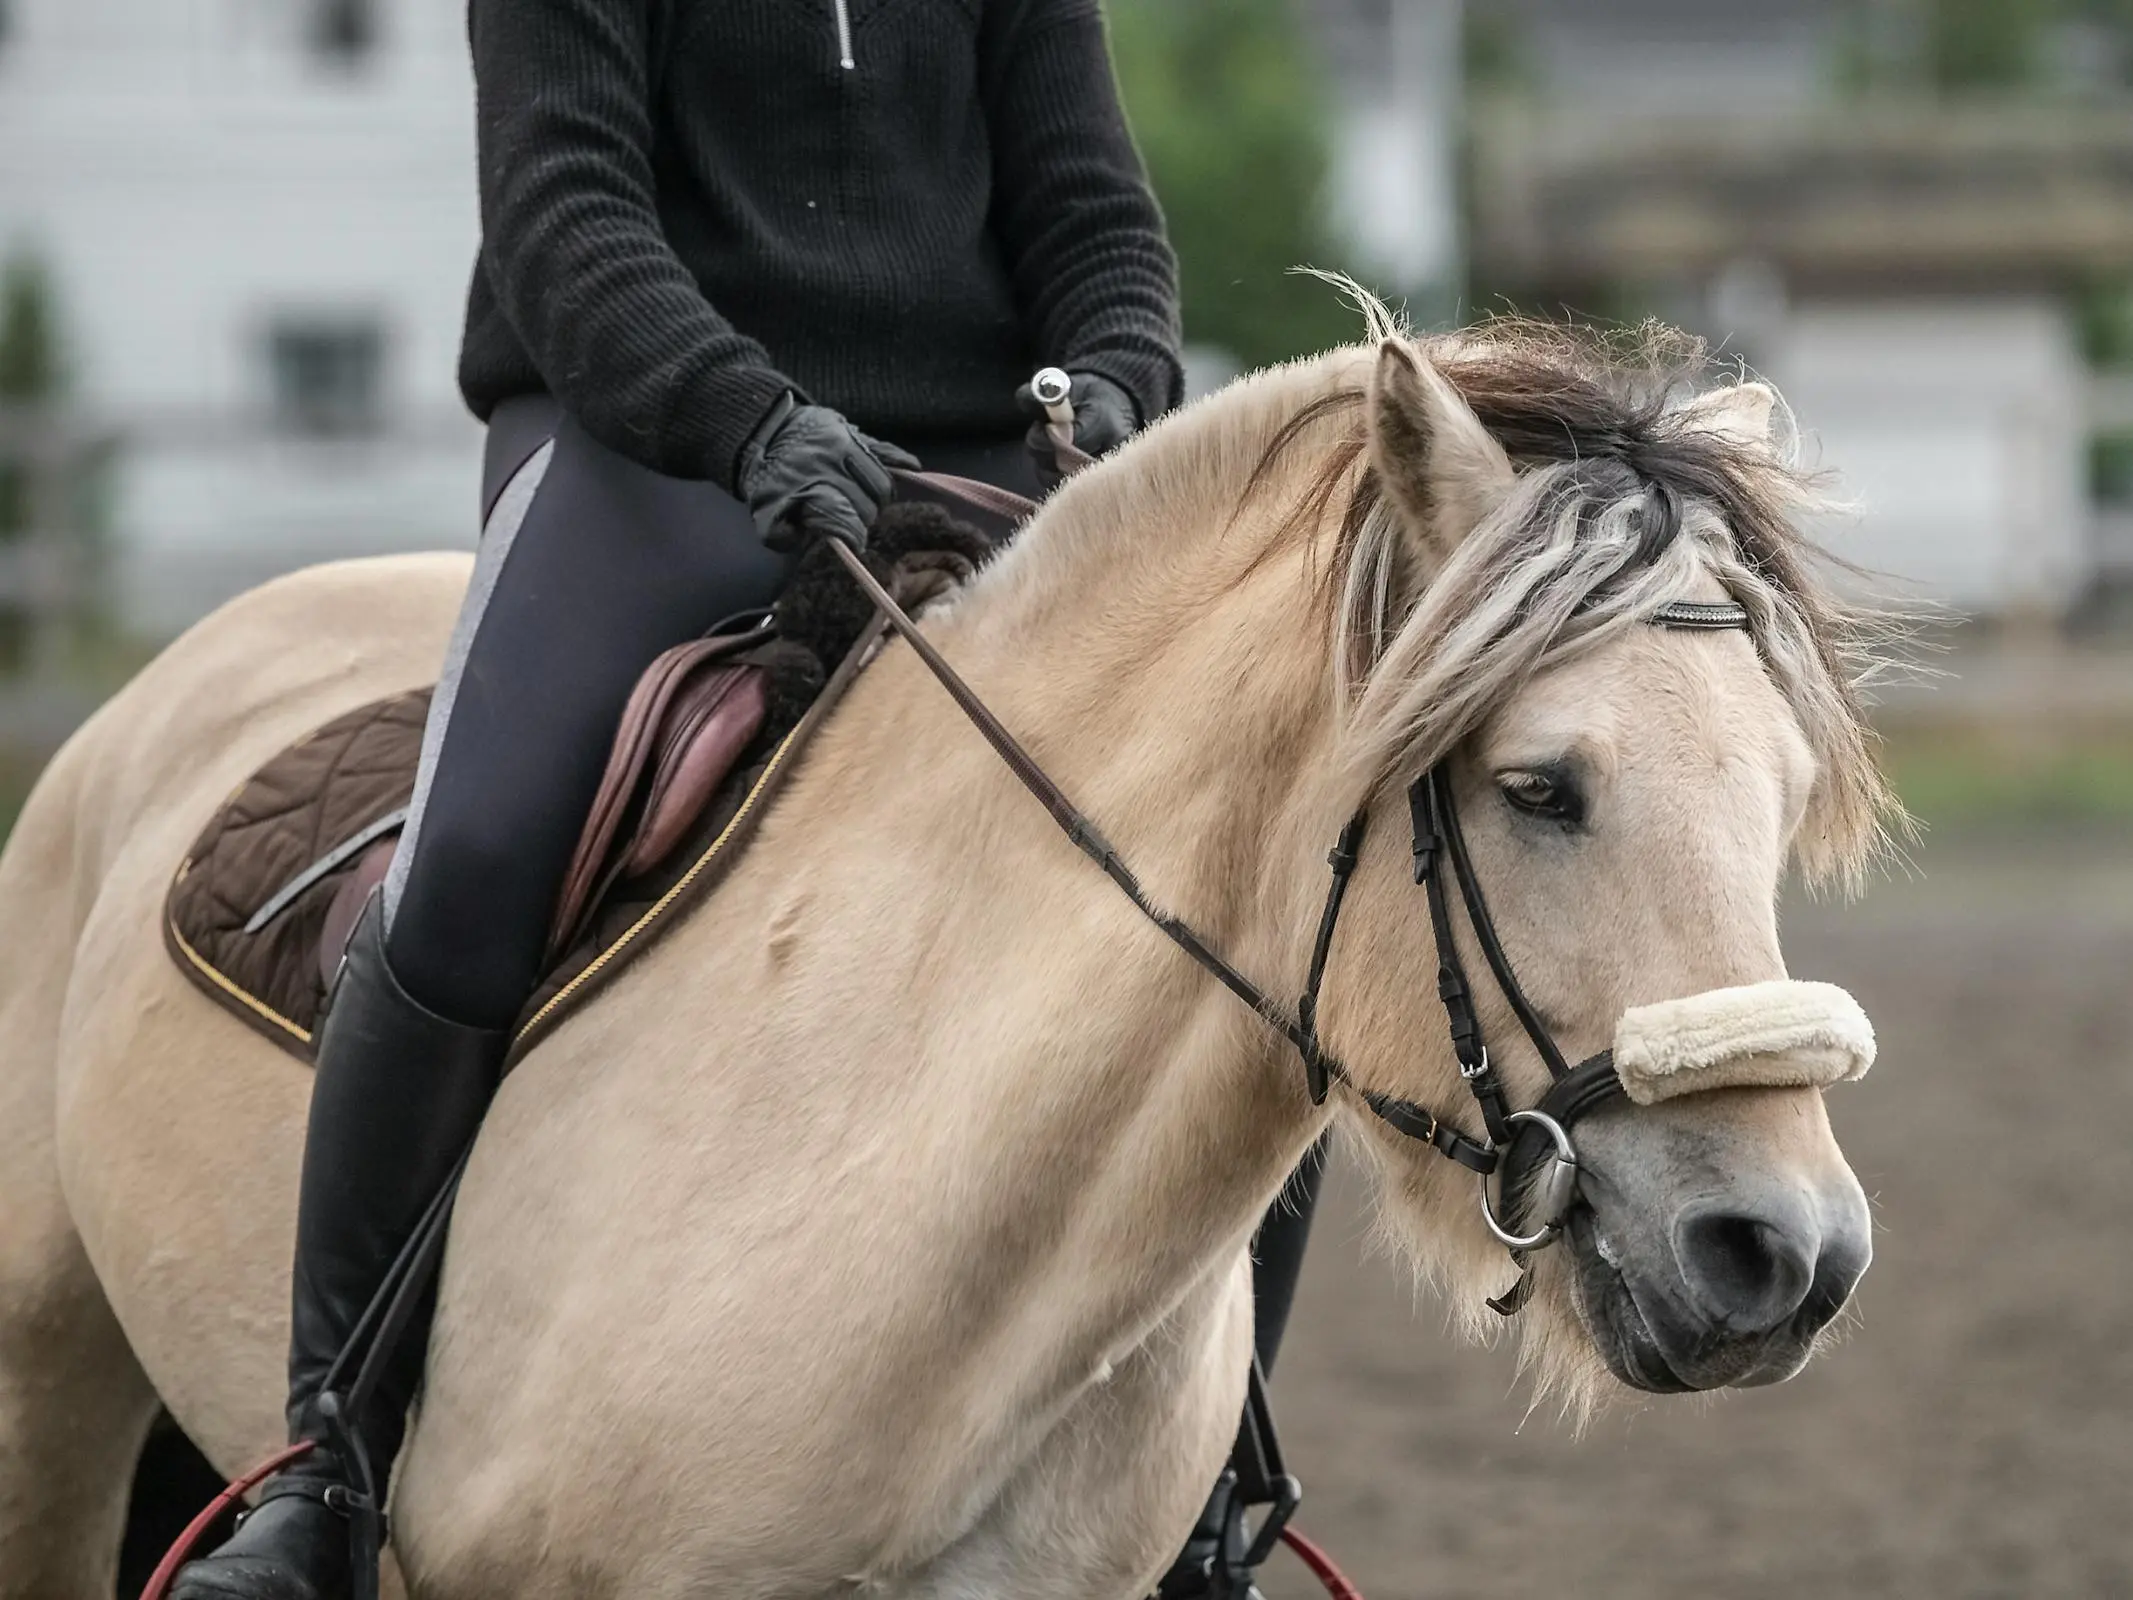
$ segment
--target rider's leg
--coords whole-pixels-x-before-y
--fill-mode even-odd
[[[1270,1375],[1280,1348],[1295,1295],[1322,1182],[1328,1150],[1328,1140],[1322,1137],[1305,1155],[1262,1222],[1253,1246],[1255,1353],[1263,1372]]]
[[[659,651],[775,596],[785,564],[761,548],[744,508],[708,485],[659,478],[604,450],[566,421],[520,465],[496,499],[429,725],[413,814],[385,895],[359,926],[322,1029],[299,1207],[288,1412],[293,1437],[321,1438],[318,1398],[332,1361],[481,1120],[517,1012],[537,978],[549,918],[624,703],[640,672]],[[172,1600],[340,1600],[350,1580],[348,1522],[328,1501],[350,1466],[323,1450],[281,1477],[228,1545],[181,1573]],[[382,1481],[397,1451],[424,1355],[419,1331],[390,1356],[373,1402],[351,1419]],[[528,404],[508,408],[491,433],[492,453],[525,449]]]
[[[1329,1140],[1323,1136],[1306,1154],[1267,1213],[1253,1242],[1254,1354],[1263,1373],[1270,1375],[1286,1329],[1323,1178]],[[1241,1591],[1219,1583],[1217,1556],[1223,1540],[1230,1506],[1228,1475],[1218,1483],[1182,1552],[1158,1586],[1162,1600],[1230,1600]]]

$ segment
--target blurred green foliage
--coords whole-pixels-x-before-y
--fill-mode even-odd
[[[0,268],[0,408],[31,409],[55,400],[61,388],[61,370],[53,292],[47,272],[33,258],[17,255]],[[25,532],[32,513],[29,470],[25,464],[0,453],[0,541]]]
[[[1290,0],[1112,0],[1108,10],[1120,84],[1136,138],[1165,211],[1180,263],[1185,332],[1190,342],[1221,347],[1249,367],[1319,350],[1356,336],[1358,321],[1327,284],[1292,272],[1296,266],[1339,263],[1322,205],[1328,162],[1326,87]]]
[[[0,268],[0,404],[33,405],[58,397],[62,376],[54,291],[47,270],[33,257],[17,255]]]
[[[2083,355],[2091,366],[2103,370],[2124,372],[2133,368],[2133,282],[2116,278],[2096,280],[2082,287],[2073,297],[2074,322]],[[2133,505],[2133,432],[2113,429],[2091,435],[2087,447],[2090,498],[2101,504],[2121,508]]]
[[[1486,93],[1532,90],[1540,87],[1540,73],[1527,51],[1524,32],[1517,19],[1495,5],[1470,5],[1464,17],[1461,31],[1464,79],[1470,90]]]
[[[0,841],[4,841],[18,816],[45,764],[43,752],[24,749],[10,744],[0,744]]]
[[[2114,431],[2092,435],[2088,447],[2089,483],[2091,498],[2102,505],[2122,508],[2133,504],[2133,434]]]
[[[2093,280],[2076,291],[2073,303],[2076,331],[2085,359],[2093,366],[2106,369],[2133,367],[2133,281],[2114,276]]]
[[[1928,827],[1977,822],[2026,824],[2133,820],[2133,735],[2121,729],[2057,731],[2028,727],[1974,727],[1891,731],[1884,750],[1884,764],[1906,807]]]
[[[2029,83],[2036,79],[2046,30],[2063,8],[2053,0],[1936,0],[1927,10],[1924,45],[1926,71],[1933,84],[1946,89],[2006,89]]]

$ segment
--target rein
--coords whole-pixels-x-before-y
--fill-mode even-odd
[[[1316,1000],[1348,881],[1356,865],[1365,822],[1360,813],[1345,826],[1328,857],[1333,876],[1319,927],[1308,986],[1293,1015],[1261,987],[1215,951],[1190,924],[1159,907],[1092,819],[1075,805],[952,667],[857,555],[841,542],[832,542],[840,560],[1012,772],[1039,801],[1072,844],[1095,863],[1149,922],[1287,1039],[1302,1059],[1314,1104],[1323,1103],[1327,1084],[1335,1079],[1354,1087],[1374,1112],[1405,1135],[1424,1141],[1483,1176],[1497,1170],[1497,1151],[1447,1125],[1425,1106],[1358,1087],[1343,1064],[1321,1048],[1315,1029]]]

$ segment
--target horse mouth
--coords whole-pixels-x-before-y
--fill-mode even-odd
[[[1682,1377],[1668,1360],[1650,1320],[1632,1292],[1628,1279],[1603,1247],[1591,1207],[1580,1202],[1567,1219],[1567,1240],[1575,1260],[1574,1293],[1580,1317],[1612,1376],[1635,1390],[1656,1394],[1686,1393],[1713,1386],[1693,1383]]]
[[[1814,1331],[1824,1319],[1803,1313],[1799,1323],[1749,1338],[1727,1335],[1671,1308],[1654,1294],[1650,1305],[1612,1256],[1589,1205],[1580,1202],[1567,1218],[1567,1242],[1576,1265],[1573,1281],[1577,1312],[1610,1372],[1625,1385],[1645,1393],[1670,1394],[1707,1391],[1725,1387],[1758,1387],[1785,1381],[1803,1367],[1814,1349]]]

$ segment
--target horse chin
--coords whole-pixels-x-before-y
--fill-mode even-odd
[[[1691,1329],[1661,1306],[1648,1311],[1627,1275],[1603,1246],[1591,1209],[1579,1204],[1568,1219],[1565,1241],[1574,1261],[1573,1294],[1578,1316],[1612,1376],[1632,1389],[1652,1394],[1677,1394],[1731,1387],[1757,1387],[1784,1381],[1800,1371],[1811,1353],[1812,1340],[1724,1338],[1706,1329]]]

